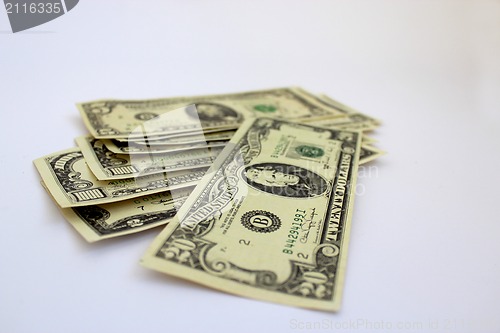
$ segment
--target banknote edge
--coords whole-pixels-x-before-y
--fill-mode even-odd
[[[150,269],[178,277],[182,279],[186,279],[199,284],[231,294],[262,300],[268,302],[274,302],[282,304],[334,312],[339,310],[341,305],[345,281],[346,267],[355,193],[353,191],[349,199],[347,216],[345,221],[345,235],[342,239],[341,248],[341,253],[339,257],[337,273],[334,289],[334,300],[307,300],[307,305],[301,304],[300,299],[290,295],[277,294],[273,294],[274,299],[270,300],[268,291],[249,286],[244,286],[233,281],[229,280],[219,281],[213,277],[209,279],[216,282],[206,281],[207,273],[171,263],[160,259],[155,256],[155,253],[162,247],[164,240],[170,236],[180,223],[179,216],[184,216],[189,209],[189,204],[183,206],[176,216],[172,220],[155,239],[151,245],[150,245],[140,261],[141,265]],[[353,176],[351,184],[353,190],[356,186],[362,135],[358,131],[354,131],[357,135],[356,150],[354,157],[353,170]],[[228,145],[221,153],[213,165],[207,172],[205,176],[200,180],[200,184],[204,183],[204,177],[210,177],[211,172],[217,170],[225,159],[225,151],[233,149]],[[263,117],[247,120],[242,126],[241,135],[234,135],[230,142],[237,142],[246,132],[248,128],[252,126],[255,121],[267,118]],[[196,198],[204,189],[197,186],[189,197]],[[224,287],[219,285],[224,283]],[[286,120],[280,120],[286,122]]]

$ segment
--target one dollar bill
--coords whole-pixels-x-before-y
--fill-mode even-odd
[[[143,258],[142,263],[146,267],[239,295],[291,305],[324,310],[338,310],[341,299],[361,139],[361,133],[316,127],[267,118],[259,118],[243,124],[171,222],[155,240]]]

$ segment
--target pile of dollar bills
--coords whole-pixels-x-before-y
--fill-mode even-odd
[[[149,248],[141,261],[144,266],[218,289],[244,296],[297,306],[333,311],[339,309],[358,166],[379,157],[383,152],[372,146],[374,140],[365,134],[379,126],[379,122],[324,95],[318,95],[293,87],[231,94],[142,100],[100,100],[77,104],[89,134],[76,139],[77,147],[45,156],[34,161],[45,188],[60,208],[64,216],[87,241],[92,242],[133,233],[168,224]]]

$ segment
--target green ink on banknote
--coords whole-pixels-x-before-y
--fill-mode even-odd
[[[272,105],[258,104],[260,105],[255,105],[254,108],[257,111],[264,113],[272,113],[276,111],[278,109],[274,106]]]
[[[295,150],[298,154],[305,157],[314,158],[320,157],[324,155],[324,151],[322,148],[306,145],[301,145],[297,147],[296,146]]]

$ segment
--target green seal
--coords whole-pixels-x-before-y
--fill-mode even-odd
[[[324,150],[321,148],[313,146],[305,145],[300,145],[295,148],[295,150],[299,155],[310,158],[315,158],[320,157],[324,155]]]
[[[264,113],[272,113],[276,111],[277,109],[275,106],[271,105],[261,104],[257,104],[259,105],[255,105],[254,108],[255,110]]]

